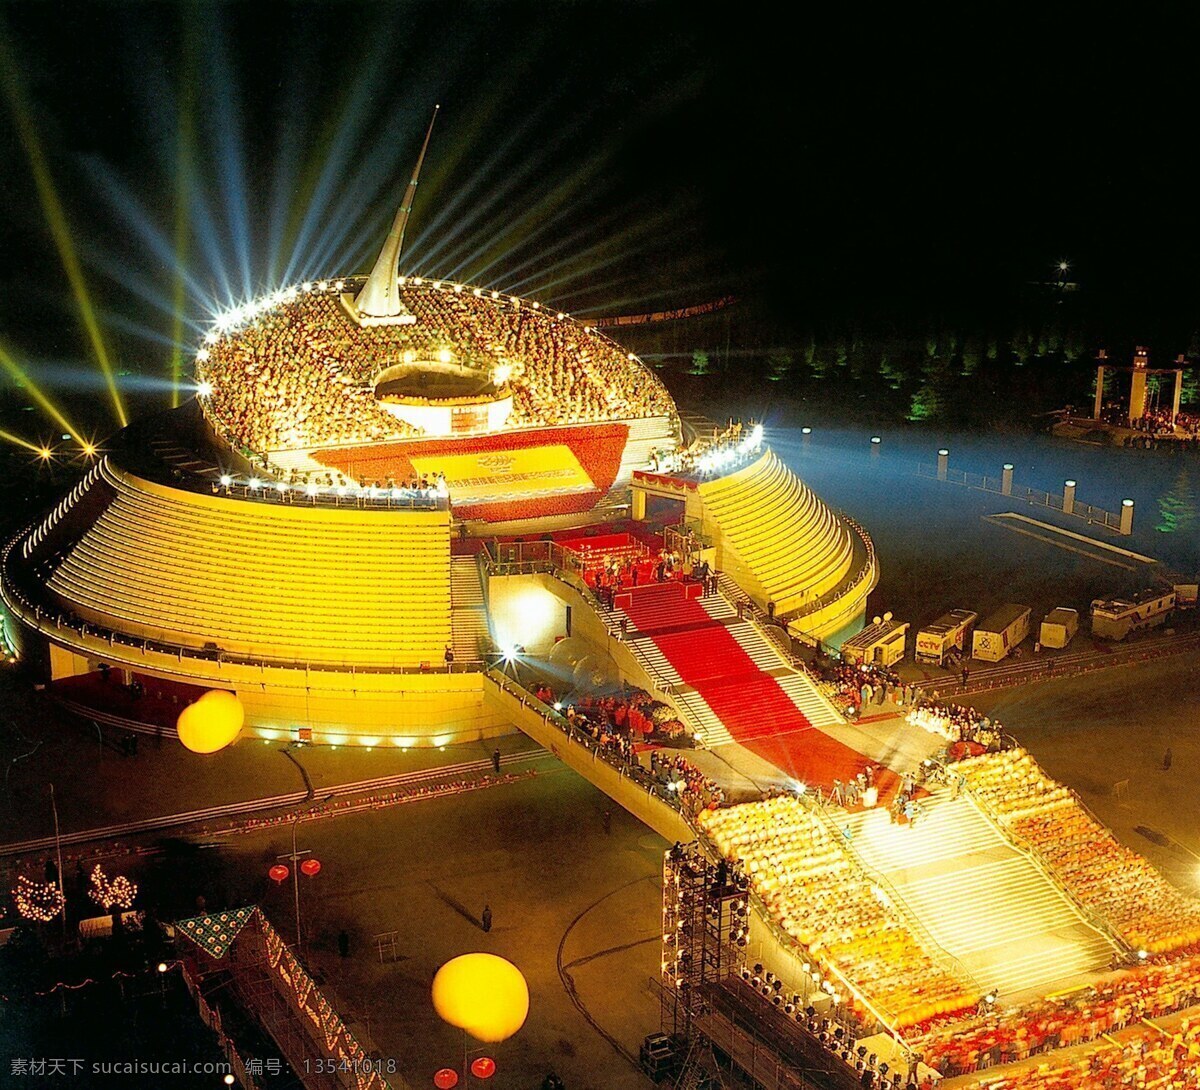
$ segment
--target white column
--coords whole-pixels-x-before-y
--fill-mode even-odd
[[[1066,480],[1064,485],[1063,500],[1063,512],[1067,514],[1073,513],[1076,489],[1076,481],[1072,480]]]
[[[945,448],[938,450],[937,469],[937,479],[943,481],[947,480],[948,462],[949,451]]]
[[[1012,492],[1014,466],[1010,462],[1003,465],[1001,493],[1009,497]]]
[[[1132,532],[1134,509],[1134,500],[1125,498],[1122,502],[1120,521],[1120,533],[1126,536],[1130,536]]]

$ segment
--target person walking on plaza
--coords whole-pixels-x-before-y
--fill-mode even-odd
[[[447,644],[444,651],[444,662],[448,669],[451,667],[454,661],[454,653],[451,645]]]
[[[604,831],[606,835],[611,835],[612,815],[611,809],[606,808],[603,813],[602,818]]]
[[[481,927],[484,932],[490,932],[492,925],[492,912],[489,905],[485,903],[481,918]]]
[[[1168,771],[1171,769],[1173,762],[1173,752],[1171,747],[1168,747],[1164,755],[1162,765],[1162,771]]]
[[[493,752],[491,757],[494,774],[499,776],[501,768],[501,753],[498,747]]]

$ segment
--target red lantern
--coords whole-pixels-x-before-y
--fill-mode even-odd
[[[458,1074],[454,1069],[444,1068],[439,1070],[434,1074],[433,1079],[434,1085],[440,1090],[451,1090],[458,1084],[459,1078]]]
[[[482,1056],[475,1059],[470,1065],[473,1075],[480,1079],[487,1079],[495,1075],[496,1067],[495,1061],[491,1058],[486,1056]]]
[[[322,865],[318,859],[314,858],[307,858],[300,863],[300,869],[303,874],[308,877],[314,877],[320,872]]]
[[[286,865],[280,864],[275,864],[269,869],[268,874],[271,879],[277,883],[281,883],[287,879],[290,873],[289,869]]]

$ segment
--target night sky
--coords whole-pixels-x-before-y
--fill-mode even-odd
[[[729,292],[762,301],[783,327],[826,316],[884,315],[900,324],[935,314],[971,321],[1070,259],[1070,277],[1119,339],[1148,326],[1193,329],[1198,283],[1196,91],[1189,26],[1172,16],[1108,22],[1013,8],[960,9],[955,21],[857,9],[838,18],[803,8],[784,18],[760,5],[486,3],[481,4],[3,5],[8,77],[14,67],[108,341],[122,370],[162,379],[172,350],[179,237],[185,241],[184,342],[191,346],[209,309],[306,276],[366,271],[401,195],[434,102],[443,104],[408,236],[406,269],[529,294],[578,314],[628,312],[702,301]],[[91,358],[11,110],[12,79],[0,123],[0,243],[4,253],[0,343],[55,382]]]

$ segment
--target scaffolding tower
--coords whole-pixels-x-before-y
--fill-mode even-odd
[[[710,861],[697,842],[686,845],[677,844],[664,855],[662,969],[663,988],[662,1031],[686,1038],[691,1035],[693,1018],[705,1011],[705,988],[741,970],[748,938],[748,882],[740,870],[722,860]]]

